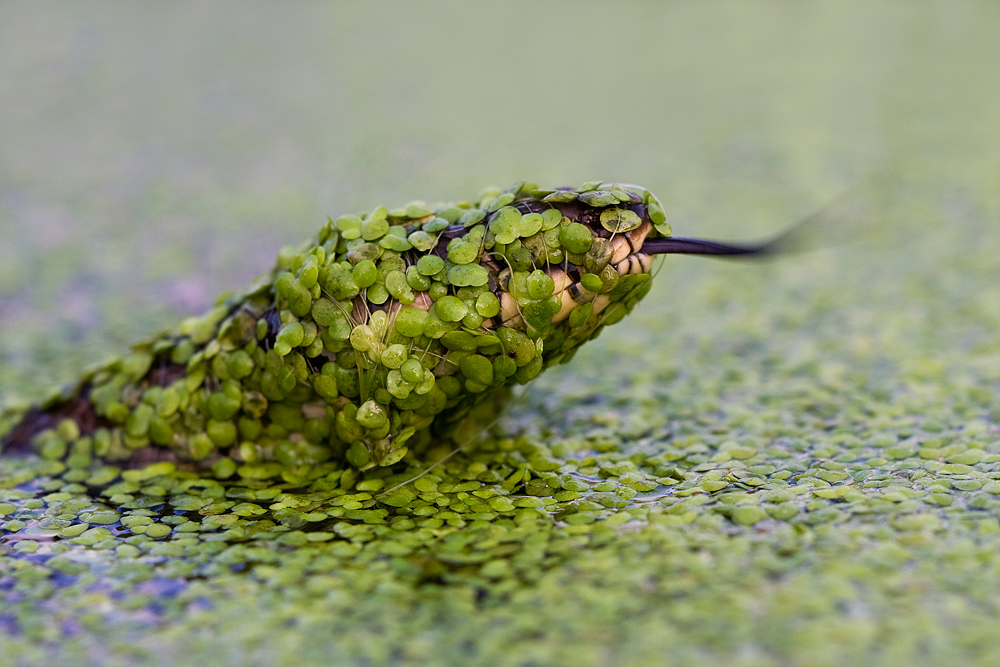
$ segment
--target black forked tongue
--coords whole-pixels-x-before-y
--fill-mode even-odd
[[[646,254],[689,254],[715,256],[736,256],[759,257],[780,253],[789,249],[783,241],[783,236],[766,242],[755,244],[742,244],[726,243],[701,239],[668,237],[648,240],[643,244],[641,251]]]
[[[849,190],[835,200],[769,239],[754,242],[734,243],[702,239],[670,237],[647,239],[641,248],[641,252],[649,255],[664,254],[690,254],[708,256],[756,259],[783,254],[810,251],[856,241],[871,235],[869,225],[878,219],[876,212],[881,181],[873,181],[866,186],[875,191],[866,195],[856,187]]]

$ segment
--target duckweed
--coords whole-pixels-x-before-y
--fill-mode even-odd
[[[529,399],[547,393],[550,404],[521,409],[504,428],[427,471],[448,449],[367,471],[321,456],[301,465],[264,468],[221,458],[210,473],[163,462],[128,470],[92,460],[83,469],[99,486],[74,484],[74,469],[40,458],[0,459],[0,510],[6,555],[0,562],[0,580],[17,583],[1,595],[29,596],[38,606],[19,606],[17,637],[73,639],[43,609],[89,618],[87,634],[102,637],[139,608],[150,616],[126,631],[136,645],[151,646],[165,618],[194,637],[209,631],[236,638],[244,612],[235,602],[250,594],[262,605],[262,623],[277,623],[291,604],[308,627],[357,631],[368,613],[387,614],[408,629],[431,629],[421,610],[432,604],[438,619],[473,608],[480,610],[457,626],[467,632],[519,618],[538,627],[571,612],[573,633],[589,632],[593,597],[612,586],[629,594],[603,598],[627,636],[627,600],[656,611],[655,628],[688,629],[717,650],[737,650],[726,623],[713,623],[724,598],[748,602],[730,610],[730,622],[755,628],[755,641],[773,651],[788,644],[786,621],[816,618],[816,625],[791,634],[796,647],[832,617],[853,627],[843,601],[868,604],[877,621],[924,632],[923,615],[894,615],[891,610],[948,590],[993,591],[1000,543],[1000,430],[990,421],[943,420],[949,451],[931,459],[908,446],[929,438],[885,397],[868,399],[896,445],[854,438],[849,397],[844,397],[822,436],[803,440],[793,375],[766,391],[790,392],[750,421],[742,414],[694,420],[699,402],[712,399],[694,378],[678,377],[655,385],[636,378],[614,406],[596,410],[597,421],[573,410],[575,402],[608,390],[596,374],[582,388],[556,384],[527,390]],[[429,371],[399,343],[381,351],[403,383],[419,383]],[[485,355],[470,353],[458,361],[467,382],[490,385],[496,366]],[[361,426],[378,430],[388,418],[379,402],[369,399],[350,418]],[[961,585],[935,567],[901,568],[902,564],[947,559],[969,573]],[[534,343],[515,331],[500,336],[522,360],[532,358]],[[712,378],[720,393],[746,386],[723,366]],[[85,590],[96,582],[118,593],[97,610]],[[985,619],[958,607],[941,614],[986,631]],[[847,644],[863,654],[878,650],[878,641],[861,632]],[[207,397],[217,417],[233,409],[224,390]],[[786,629],[780,641],[760,619],[759,604]],[[271,424],[294,427],[303,414],[278,410]],[[347,459],[371,456],[367,447],[357,442]],[[666,413],[649,395],[672,396]],[[846,577],[863,589],[830,589]],[[933,401],[910,406],[919,413],[935,409]],[[903,458],[882,456],[893,448],[910,452]],[[200,652],[198,641],[182,651]]]

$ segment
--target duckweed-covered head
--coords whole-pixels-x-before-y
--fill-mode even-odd
[[[328,221],[313,240],[280,251],[274,270],[239,293],[224,296],[204,315],[183,320],[175,330],[135,346],[130,355],[90,371],[72,392],[56,396],[17,425],[8,441],[29,440],[44,458],[126,460],[157,446],[181,459],[205,461],[224,470],[236,465],[252,476],[254,467],[278,464],[295,468],[343,458],[358,469],[392,465],[431,438],[446,437],[478,406],[493,412],[511,384],[529,382],[548,366],[567,361],[581,344],[624,316],[649,289],[651,257],[641,251],[646,238],[670,236],[660,204],[643,188],[590,182],[577,189],[542,190],[520,182],[505,190],[488,192],[477,202],[428,206],[420,202],[391,210],[384,206]]]

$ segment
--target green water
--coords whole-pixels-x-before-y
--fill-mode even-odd
[[[76,373],[268,269],[279,246],[312,236],[326,218],[384,203],[469,199],[484,187],[522,180],[574,185],[593,178],[638,183],[658,194],[678,235],[738,239],[767,235],[833,201],[865,200],[866,208],[841,227],[856,243],[836,245],[837,224],[824,226],[824,249],[757,265],[669,257],[637,312],[530,386],[479,442],[408,486],[378,495],[419,470],[353,479],[333,468],[312,480],[201,480],[164,468],[126,473],[96,469],[83,479],[40,461],[1,460],[0,663],[11,664],[702,664],[706,665],[995,664],[1000,582],[1000,163],[999,8],[993,3],[422,3],[332,5],[176,4],[167,6],[3,4],[0,13],[0,400],[34,400]]]

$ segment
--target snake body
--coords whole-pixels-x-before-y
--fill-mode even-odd
[[[549,366],[568,361],[579,346],[625,316],[650,289],[652,252],[698,252],[698,240],[673,239],[660,202],[645,188],[598,182],[547,191],[523,182],[473,201],[429,206],[419,202],[394,210],[381,206],[364,213],[329,219],[313,239],[279,253],[274,269],[242,290],[224,297],[208,313],[181,321],[174,329],[134,345],[129,354],[87,372],[78,382],[30,411],[8,418],[4,452],[35,451],[46,458],[83,462],[96,458],[111,462],[146,460],[166,455],[181,460],[301,467],[341,457],[359,470],[392,465],[435,438],[446,438],[473,412],[495,413],[512,384],[529,382]]]

